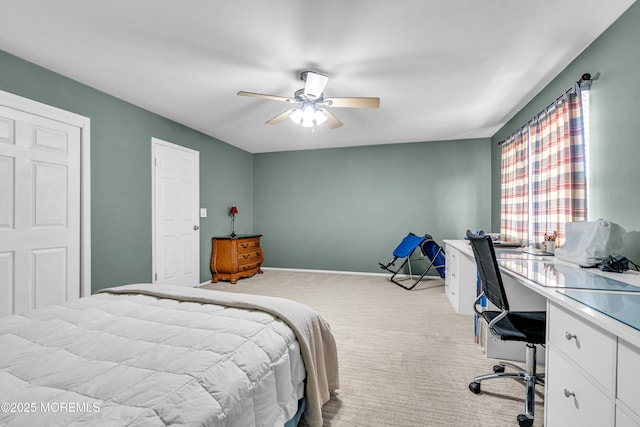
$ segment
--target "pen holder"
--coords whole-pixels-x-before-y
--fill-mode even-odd
[[[554,253],[555,247],[555,242],[553,241],[545,241],[544,244],[544,251],[548,253]]]

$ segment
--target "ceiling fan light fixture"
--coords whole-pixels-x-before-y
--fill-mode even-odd
[[[324,114],[315,107],[315,105],[309,104],[311,105],[306,105],[301,108],[296,108],[293,112],[289,117],[293,122],[304,127],[312,127],[322,125],[327,119],[326,115]]]
[[[315,124],[315,109],[312,105],[308,105],[302,108],[302,120],[300,124],[304,127],[313,127]]]
[[[322,112],[318,110],[315,110],[314,117],[314,119],[316,123],[316,125],[321,125],[327,121],[327,116]]]
[[[301,109],[296,107],[289,117],[291,121],[292,121],[297,124],[301,124],[302,122],[303,117],[303,113]]]
[[[293,122],[300,126],[314,129],[326,122],[329,129],[337,129],[344,124],[329,111],[328,107],[343,108],[380,108],[380,98],[362,97],[339,97],[325,98],[323,92],[329,77],[310,71],[303,71],[299,76],[305,83],[305,87],[296,91],[293,97],[287,97],[242,91],[236,92],[240,96],[251,97],[298,104],[293,108],[289,109],[266,121],[265,124],[274,125],[283,121],[288,117]]]

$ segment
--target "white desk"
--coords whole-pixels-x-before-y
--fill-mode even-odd
[[[465,241],[457,240],[444,240],[445,246],[445,294],[456,312],[471,315],[475,314],[473,307],[473,303],[476,298],[476,265],[474,257],[470,247]]]
[[[553,258],[519,254],[512,251],[496,251],[509,300],[511,305],[529,304],[533,310],[542,302],[547,312],[547,335],[545,405],[545,427],[584,426],[614,426],[619,427],[640,426],[640,274],[636,272],[616,273],[605,273],[595,269],[581,269]],[[459,251],[471,250],[466,241],[445,241],[449,245],[454,244]]]

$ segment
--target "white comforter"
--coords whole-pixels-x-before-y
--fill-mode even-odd
[[[307,421],[311,426],[322,426],[321,406],[329,399],[329,393],[338,387],[337,362],[335,344],[326,322],[309,307],[285,299],[155,285],[130,285],[71,302],[0,319],[0,425],[22,426],[57,425],[141,426],[186,425],[251,427],[256,426],[281,426],[296,413],[298,399],[302,397],[306,365]],[[261,306],[271,312],[257,311]],[[289,327],[282,319],[293,323]]]

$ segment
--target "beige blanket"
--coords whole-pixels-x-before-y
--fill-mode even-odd
[[[299,343],[307,374],[305,419],[311,427],[321,427],[323,424],[321,408],[330,398],[330,393],[339,388],[338,362],[336,344],[329,325],[321,315],[311,308],[303,304],[283,298],[225,292],[202,289],[153,284],[133,284],[97,291],[115,294],[141,294],[183,301],[210,303],[239,308],[260,310],[276,316],[286,322],[294,332]]]

